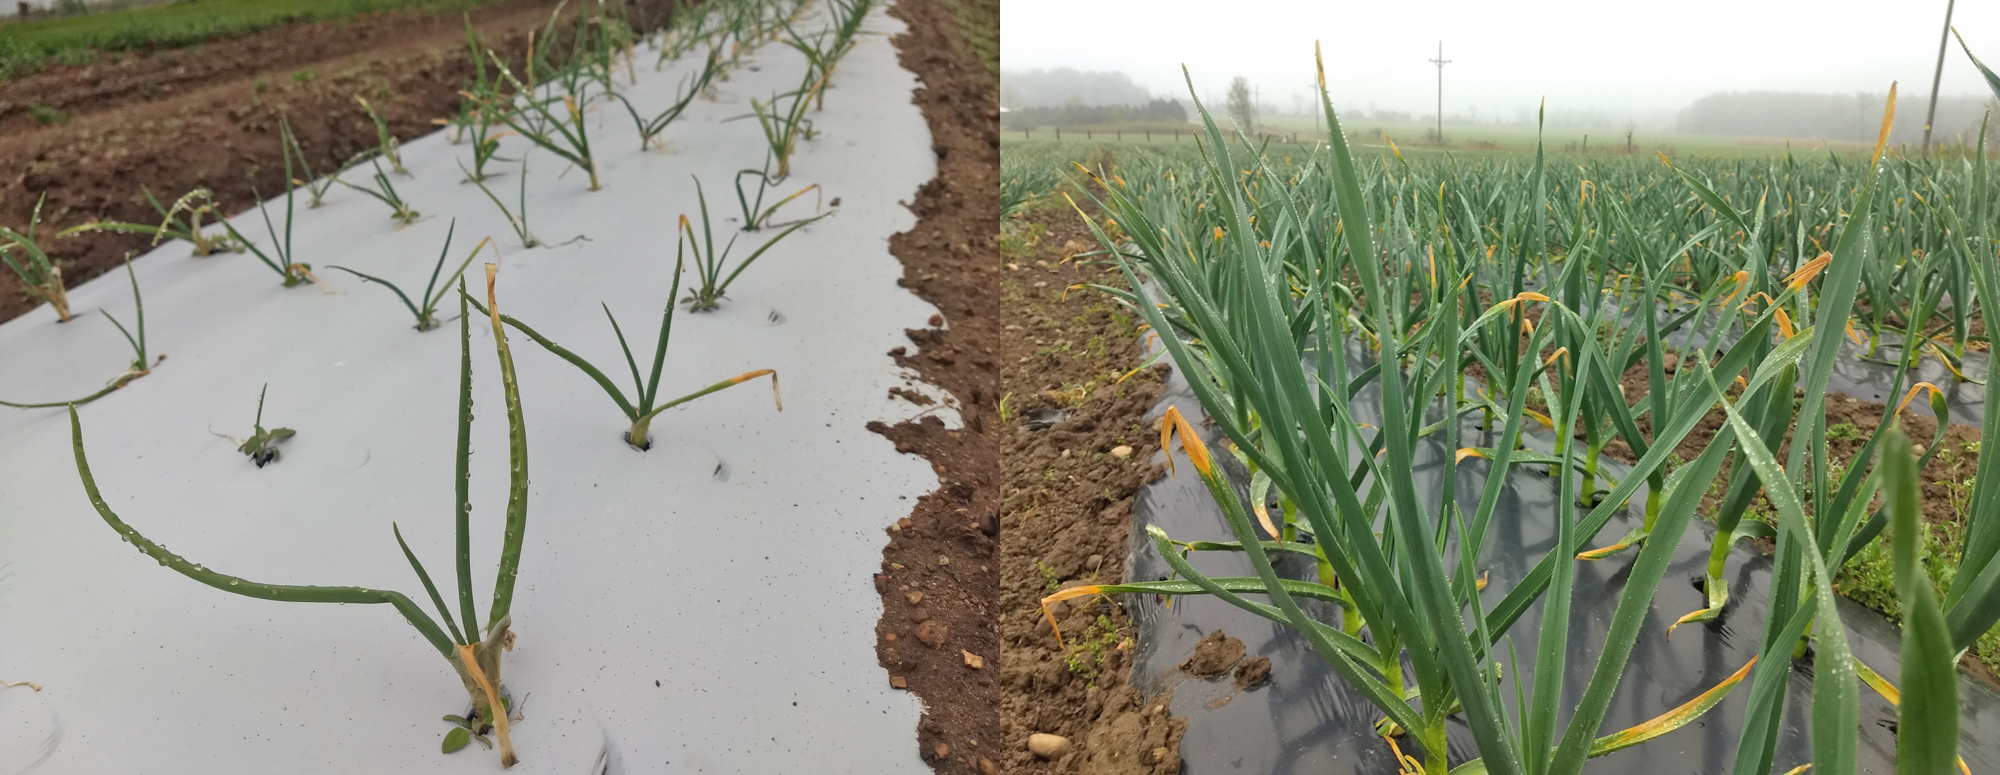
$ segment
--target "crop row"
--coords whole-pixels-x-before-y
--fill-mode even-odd
[[[1900,701],[1899,772],[1958,772],[1958,658],[2000,618],[2000,456],[1979,458],[1962,562],[1947,589],[1935,589],[1920,567],[1919,473],[1937,454],[1948,417],[1942,391],[1910,377],[1919,358],[1940,358],[1962,379],[1965,352],[1990,347],[1982,307],[2000,299],[1992,177],[1987,158],[1885,158],[1894,88],[1874,153],[1864,158],[1554,163],[1539,150],[1531,160],[1358,161],[1350,151],[1321,76],[1330,143],[1311,150],[1270,148],[1222,130],[1203,108],[1204,135],[1195,156],[1135,151],[1087,171],[1098,211],[1083,215],[1128,283],[1103,289],[1144,317],[1226,441],[1211,451],[1176,410],[1161,420],[1162,444],[1175,436],[1224,515],[1235,541],[1185,541],[1150,527],[1149,538],[1176,578],[1062,590],[1049,600],[1113,593],[1213,596],[1293,629],[1382,714],[1379,732],[1408,737],[1423,760],[1398,754],[1402,768],[1429,773],[1580,773],[1586,761],[1690,725],[1744,683],[1751,698],[1736,741],[1734,773],[1771,772],[1790,661],[1812,654],[1814,772],[1855,772],[1859,682]],[[1758,657],[1689,703],[1627,730],[1599,733],[1659,586],[1697,508],[1718,481],[1724,487],[1700,607],[1675,625],[1714,619],[1730,601],[1722,564],[1735,541],[1758,537],[1775,542],[1772,592]],[[1834,574],[1885,530],[1890,536],[1904,629],[1900,670],[1885,677],[1853,657],[1834,597]],[[1478,570],[1511,465],[1545,471],[1557,484],[1555,544],[1513,588],[1488,590]],[[1851,466],[1829,465],[1825,408],[1831,371],[1850,346],[1896,366],[1891,404]],[[1608,625],[1571,622],[1578,563],[1636,550]],[[1003,174],[1002,207],[1018,208],[1066,184],[1046,155],[1017,154]],[[1240,553],[1257,575],[1211,578],[1187,559],[1193,551]],[[1447,448],[1438,493],[1420,492],[1412,476],[1420,444]],[[1939,437],[1914,443],[1895,419],[1927,392]],[[1456,716],[1472,731],[1479,759],[1448,766],[1445,726]],[[1718,416],[1723,425],[1692,459],[1668,463],[1699,423]],[[1618,441],[1638,460],[1621,481],[1604,476],[1598,455]],[[1598,533],[1628,507],[1645,515],[1639,529],[1601,547]],[[1592,665],[1567,665],[1575,626],[1603,645]],[[1539,605],[1534,653],[1515,654],[1508,635]],[[1299,554],[1318,567],[1312,581],[1280,577],[1274,559]],[[1226,452],[1249,473],[1247,500],[1214,459]],[[1742,517],[1760,494],[1775,512],[1775,526]],[[1459,468],[1489,471],[1476,491],[1459,496]],[[1314,599],[1339,606],[1339,620],[1322,621],[1301,604]],[[2000,437],[1990,391],[1981,446]],[[1526,434],[1551,430],[1553,452],[1529,451]],[[1630,397],[1620,381],[1636,373],[1646,388]]]

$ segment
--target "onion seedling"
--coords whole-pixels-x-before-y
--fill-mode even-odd
[[[501,139],[506,133],[493,133],[493,109],[488,106],[497,102],[496,84],[488,76],[485,59],[467,14],[464,19],[468,57],[473,64],[474,76],[467,89],[459,93],[467,99],[461,101],[459,117],[453,122],[440,119],[440,123],[455,123],[462,133],[469,134],[472,143],[474,164],[466,179],[476,182],[485,179],[485,165],[497,157]]]
[[[96,392],[78,399],[66,401],[35,403],[21,403],[0,401],[0,406],[19,408],[48,408],[83,405],[116,391],[132,381],[150,374],[151,368],[166,358],[163,354],[154,359],[149,359],[146,338],[142,296],[128,255],[124,263],[133,292],[135,305],[135,326],[129,330],[106,310],[105,317],[117,327],[133,349],[134,359],[125,371],[109,381],[105,387]]]
[[[503,766],[512,766],[517,760],[510,738],[506,705],[501,698],[501,652],[512,648],[511,609],[527,521],[528,479],[527,440],[514,365],[495,301],[495,264],[487,264],[487,299],[504,389],[511,465],[504,536],[485,629],[481,630],[475,609],[471,570],[469,464],[472,415],[471,341],[464,300],[469,298],[461,286],[461,335],[460,384],[457,421],[456,503],[452,515],[456,528],[456,570],[459,610],[456,619],[429,575],[392,522],[392,533],[440,616],[436,620],[401,592],[348,586],[308,586],[264,583],[223,574],[168,551],[119,518],[101,493],[86,456],[81,422],[73,406],[70,411],[73,449],[78,471],[91,505],[112,529],[146,556],[198,582],[232,594],[285,602],[390,605],[448,662],[466,690],[476,718],[495,725]]]
[[[455,285],[471,261],[491,242],[490,238],[482,239],[440,287],[438,283],[439,274],[447,258],[455,226],[455,218],[449,227],[446,240],[429,281],[421,297],[421,306],[414,302],[400,288],[390,281],[345,267],[336,265],[328,267],[351,273],[366,282],[378,283],[390,289],[405,305],[416,319],[416,329],[421,332],[431,330],[439,325],[435,315],[435,309],[448,290]]]
[[[389,159],[395,172],[405,176],[411,175],[400,161],[399,142],[390,131],[383,113],[377,111],[370,102],[360,95],[354,95],[355,101],[361,105],[377,129],[380,156]]]
[[[796,152],[800,139],[810,139],[815,136],[811,121],[805,117],[813,94],[824,85],[824,76],[815,77],[810,69],[798,90],[776,94],[767,102],[751,99],[753,114],[762,130],[771,154],[779,166],[774,179],[781,180],[789,177],[791,156]]]
[[[282,148],[288,160],[295,158],[299,169],[303,170],[304,178],[289,178],[291,186],[304,186],[310,194],[309,208],[317,208],[321,206],[325,195],[338,180],[337,173],[332,176],[321,176],[313,170],[307,157],[290,127],[287,119],[281,117],[280,124]]]
[[[588,101],[587,85],[558,97],[538,97],[533,88],[522,83],[497,54],[489,51],[488,55],[498,67],[498,74],[520,94],[525,109],[510,109],[496,96],[474,96],[482,110],[490,111],[515,132],[533,143],[586,170],[590,180],[590,190],[597,191],[600,187],[585,125],[583,104]],[[562,105],[562,116],[553,107],[558,104]]]
[[[261,424],[261,416],[268,384],[267,382],[260,392],[256,418],[253,424],[254,432],[248,439],[239,439],[216,433],[238,444],[238,451],[248,457],[260,469],[277,460],[279,456],[278,443],[297,434],[294,430],[287,428],[266,429]]]
[[[649,144],[665,153],[665,145],[657,138],[673,121],[677,120],[699,95],[707,89],[711,81],[721,70],[719,50],[711,49],[701,71],[689,74],[680,85],[675,101],[660,112],[650,117],[642,116],[629,99],[619,94],[611,94],[624,104],[636,125],[640,140],[642,153]]]
[[[104,221],[75,227],[71,232],[89,231],[93,230],[154,235],[153,246],[168,238],[187,240],[192,245],[191,254],[198,256],[207,256],[218,250],[236,251],[242,249],[226,232],[220,236],[212,236],[203,232],[202,217],[211,214],[215,206],[212,192],[205,188],[196,188],[175,201],[171,207],[163,206],[147,187],[142,186],[142,194],[163,219],[159,225]]]
[[[809,185],[781,199],[768,207],[764,207],[764,198],[770,186],[777,182],[761,170],[746,169],[739,171],[735,179],[736,192],[744,221],[743,231],[757,231],[768,226],[782,226],[786,223],[772,223],[771,219],[778,209],[809,192],[815,192],[815,213],[819,210],[817,192],[821,191],[819,184]],[[757,183],[757,191],[754,197],[745,196],[743,181],[745,175],[753,176]]]
[[[469,177],[479,188],[501,211],[524,248],[535,248],[543,244],[529,229],[528,224],[527,201],[525,195],[527,180],[527,162],[525,155],[521,160],[521,172],[519,177],[518,214],[512,211],[485,185],[481,176],[475,173],[468,173]]]
[[[745,270],[768,250],[795,231],[833,214],[826,213],[795,222],[764,243],[731,270],[729,266],[728,255],[739,235],[733,235],[719,251],[714,244],[711,222],[699,179],[695,179],[703,228],[701,240],[698,244],[690,221],[684,213],[679,222],[681,243],[693,251],[701,286],[693,289],[681,302],[690,305],[690,311],[697,312],[717,308],[729,285]]]
[[[559,345],[511,316],[499,316],[499,320],[523,333],[552,353],[574,365],[595,381],[611,398],[631,423],[624,438],[631,445],[641,450],[650,449],[651,443],[648,433],[651,421],[662,412],[718,391],[765,376],[771,377],[774,400],[778,410],[783,411],[777,372],[771,369],[754,370],[721,381],[680,397],[661,403],[657,401],[660,378],[664,365],[675,311],[673,297],[678,291],[684,262],[677,258],[673,284],[664,307],[649,379],[643,379],[622,330],[606,304],[604,309],[627,361],[635,387],[634,397],[629,400],[606,374],[579,355]]]
[[[810,73],[817,73],[816,106],[822,110],[825,90],[830,84],[832,74],[839,61],[857,45],[861,24],[865,19],[872,5],[872,0],[829,0],[836,21],[832,27],[820,31],[809,38],[799,33],[788,24],[783,25],[787,44],[807,57]]]
[[[380,168],[379,163],[380,155],[370,161],[374,171],[372,178],[375,187],[358,186],[336,177],[334,181],[354,190],[364,193],[382,202],[393,210],[391,217],[399,221],[399,225],[408,225],[420,216],[397,192],[388,176]]]
[[[39,224],[41,210],[46,198],[45,192],[37,201],[25,234],[0,226],[0,238],[8,241],[12,245],[0,245],[0,259],[18,276],[29,293],[46,301],[56,312],[60,322],[69,322],[71,316],[60,267],[50,259],[36,241],[36,231]],[[14,252],[17,248],[24,256],[24,260],[17,260]]]
[[[243,246],[280,276],[284,287],[293,287],[307,281],[318,283],[317,278],[312,274],[310,265],[293,261],[292,245],[292,224],[295,211],[294,186],[286,185],[286,228],[281,236],[276,229],[261,198],[258,201],[258,209],[267,227],[267,233],[272,239],[272,252],[276,254],[276,260],[240,234],[229,219],[223,218],[222,222],[230,237]],[[290,157],[287,153],[285,161],[286,181],[292,180],[293,170]]]

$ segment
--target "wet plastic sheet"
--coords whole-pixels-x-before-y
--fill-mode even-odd
[[[1188,775],[1220,773],[1393,773],[1398,770],[1389,747],[1372,729],[1381,714],[1337,675],[1307,641],[1288,628],[1207,596],[1177,597],[1170,607],[1154,596],[1125,596],[1122,600],[1139,633],[1134,681],[1149,691],[1174,688],[1171,711],[1190,720],[1180,751]],[[1681,615],[1705,605],[1699,586],[1714,533],[1713,524],[1698,518],[1684,537],[1644,624],[1600,735],[1645,721],[1711,688],[1754,657],[1763,631],[1771,560],[1740,543],[1726,565],[1733,601],[1717,621],[1683,627],[1669,641],[1665,628]],[[1497,603],[1554,544],[1555,482],[1535,466],[1515,465],[1499,503],[1478,569],[1492,574],[1483,598],[1489,607]],[[1653,741],[1590,761],[1587,771],[1655,775],[1725,772],[1731,766],[1748,696],[1746,683],[1697,722]],[[1220,512],[1195,476],[1167,477],[1141,490],[1135,511],[1130,580],[1158,580],[1171,573],[1142,531],[1156,524],[1177,540],[1234,540]],[[1602,562],[1578,562],[1562,718],[1580,701],[1637,548]],[[1239,693],[1227,677],[1208,681],[1187,678],[1175,669],[1203,635],[1217,628],[1245,643],[1248,656],[1267,656],[1273,661],[1270,681]],[[1961,680],[1962,756],[1975,773],[2000,768],[2000,693],[1970,678]],[[1857,657],[1894,682],[1901,634],[1882,616],[1842,598],[1841,613]],[[1894,707],[1865,687],[1861,691],[1859,773],[1894,773]],[[1793,665],[1776,758],[1779,773],[1809,761],[1810,666]],[[1520,662],[1506,664],[1507,682],[1531,680],[1541,606],[1538,601],[1502,641],[1497,655],[1506,663],[1509,643]],[[1417,445],[1413,472],[1427,509],[1436,509],[1445,454],[1440,434]],[[1205,573],[1222,576],[1255,575],[1240,553],[1199,552],[1190,560]],[[1487,462],[1470,458],[1458,470],[1457,490],[1463,509],[1476,507]],[[1191,418],[1204,415],[1177,368],[1155,417],[1174,405]],[[1638,526],[1644,487],[1633,496],[1634,511],[1614,517],[1586,548],[1606,545]],[[1452,765],[1478,755],[1468,727],[1454,718],[1448,729]],[[1485,436],[1474,413],[1462,427],[1464,445],[1492,445],[1499,433]],[[1369,422],[1380,397],[1372,385],[1356,398],[1357,421]],[[1337,621],[1337,606],[1301,599],[1325,621]],[[1279,570],[1294,578],[1313,579],[1309,565],[1279,563]],[[1605,458],[1600,473],[1620,479],[1629,469]],[[1547,435],[1526,440],[1530,448],[1550,449]],[[1219,457],[1241,483],[1242,472],[1227,455]],[[1221,434],[1203,429],[1211,443]]]

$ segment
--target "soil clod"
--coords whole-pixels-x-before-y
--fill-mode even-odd
[[[1227,673],[1242,660],[1247,650],[1240,640],[1228,636],[1219,630],[1213,630],[1203,636],[1192,653],[1179,667],[1181,671],[1198,678],[1215,678]]]

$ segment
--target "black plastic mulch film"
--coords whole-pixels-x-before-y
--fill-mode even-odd
[[[1288,628],[1207,596],[1159,597],[1126,594],[1119,599],[1136,627],[1135,684],[1149,693],[1174,689],[1171,711],[1190,721],[1180,752],[1187,775],[1316,773],[1392,775],[1398,771],[1389,746],[1373,730],[1381,714],[1338,676],[1308,642]],[[1727,563],[1732,601],[1718,621],[1687,625],[1666,639],[1667,625],[1705,604],[1699,585],[1714,534],[1713,523],[1697,518],[1684,538],[1642,628],[1600,735],[1640,723],[1688,701],[1726,678],[1754,657],[1763,631],[1771,560],[1740,542]],[[1483,597],[1490,608],[1554,545],[1555,482],[1535,466],[1513,466],[1477,569],[1492,575]],[[1652,741],[1590,761],[1585,771],[1634,774],[1725,773],[1731,766],[1748,696],[1747,683],[1696,722]],[[1159,580],[1171,573],[1143,532],[1155,524],[1177,540],[1233,540],[1233,535],[1197,476],[1162,478],[1140,490],[1135,510],[1127,580]],[[1602,562],[1578,562],[1562,723],[1582,695],[1637,548]],[[1267,656],[1272,663],[1270,680],[1239,693],[1228,675],[1203,681],[1176,670],[1204,634],[1217,629],[1245,643],[1246,657]],[[1971,678],[1961,678],[1962,755],[1974,773],[2000,771],[2000,693]],[[1843,598],[1839,601],[1856,656],[1894,682],[1901,634],[1883,616]],[[1895,709],[1872,690],[1861,687],[1858,772],[1893,774]],[[1775,764],[1780,773],[1809,761],[1810,665],[1793,664]],[[1851,341],[1830,388],[1866,400],[1883,401],[1895,368],[1860,360]],[[1929,380],[1945,389],[1955,422],[1978,423],[1983,388],[1954,382],[1934,357],[1906,381]],[[1416,448],[1413,474],[1428,511],[1436,509],[1445,451],[1441,435],[1431,435]],[[1197,422],[1205,416],[1177,367],[1150,421],[1177,405],[1215,450],[1220,433]],[[1530,680],[1541,606],[1538,601],[1509,633],[1524,675],[1508,674],[1506,681]],[[1198,552],[1190,560],[1211,576],[1254,576],[1248,562],[1235,552]],[[1459,467],[1458,497],[1466,510],[1475,508],[1487,469],[1484,460],[1469,459]],[[1614,518],[1586,548],[1605,545],[1638,526],[1643,486],[1629,511]],[[1452,766],[1478,755],[1468,727],[1455,717],[1448,728]],[[1370,385],[1355,399],[1356,421],[1368,422],[1379,404],[1378,387]],[[1317,580],[1305,558],[1277,556],[1279,571],[1293,578]],[[1492,445],[1499,433],[1482,431],[1472,413],[1461,430],[1465,445]],[[1217,456],[1247,499],[1247,477],[1231,456]],[[1322,621],[1338,621],[1337,606],[1300,599]],[[1606,476],[1621,478],[1630,469],[1606,458],[1600,464]],[[1540,438],[1523,434],[1529,447],[1548,452],[1552,439],[1544,430]],[[1985,372],[1984,358],[1968,356],[1970,374]],[[1910,409],[1930,414],[1920,399]],[[1179,470],[1190,471],[1178,449]]]

